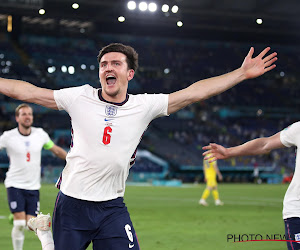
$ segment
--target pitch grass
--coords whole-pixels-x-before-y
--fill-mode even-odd
[[[279,185],[227,184],[219,184],[220,197],[226,204],[222,207],[213,206],[212,196],[208,200],[210,207],[203,207],[197,204],[205,185],[200,185],[177,188],[173,187],[153,187],[127,186],[125,198],[142,250],[160,249],[165,250],[207,250],[228,249],[277,250],[286,249],[286,242],[249,242],[235,243],[226,240],[228,234],[242,235],[259,234],[263,236],[267,235],[284,235],[284,226],[281,213],[282,209],[282,201],[288,185]],[[46,213],[52,213],[57,191],[54,185],[48,185],[44,184],[41,190],[41,212]],[[10,236],[12,227],[6,218],[0,220],[0,250],[12,250],[12,245]],[[40,243],[34,233],[26,231],[24,250],[34,250],[41,249]],[[7,196],[4,186],[0,183],[0,216],[8,216],[9,212],[7,202]],[[91,245],[88,249],[92,249]]]

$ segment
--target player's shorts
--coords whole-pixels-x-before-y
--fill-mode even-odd
[[[132,224],[130,217],[122,197],[113,200],[100,202],[86,201],[73,198],[65,195],[60,191],[57,196],[56,202],[53,214],[53,235],[55,247],[55,250],[64,250],[68,249],[77,250],[85,250],[92,241],[94,250],[125,250],[123,249],[140,250],[135,231]]]
[[[216,187],[217,186],[217,182],[215,174],[214,176],[207,176],[206,183],[208,187]]]
[[[20,212],[24,212],[28,215],[36,216],[39,212],[40,208],[39,197],[39,190],[30,190],[20,189],[12,187],[8,187],[10,188],[7,188],[7,194],[9,207],[11,212],[13,213]]]
[[[290,218],[284,219],[285,227],[285,235],[287,242],[287,246],[288,250],[295,250],[300,249],[300,223],[300,218],[296,217],[294,217]],[[299,242],[293,242],[295,241],[299,241]]]

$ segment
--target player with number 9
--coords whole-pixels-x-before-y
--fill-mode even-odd
[[[0,137],[0,149],[5,148],[10,160],[9,169],[6,174],[5,185],[7,192],[9,207],[13,215],[13,228],[11,233],[14,250],[22,249],[24,238],[24,230],[27,222],[39,213],[39,190],[41,186],[40,182],[41,172],[41,153],[42,149],[50,150],[52,152],[58,157],[65,160],[67,154],[65,150],[54,144],[47,133],[41,128],[32,127],[33,119],[33,109],[27,104],[20,104],[15,111],[15,117],[19,127],[4,132]]]

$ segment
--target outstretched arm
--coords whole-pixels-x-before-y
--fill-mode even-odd
[[[227,148],[217,144],[211,143],[207,146],[203,147],[204,150],[206,150],[203,154],[208,161],[212,162],[218,159],[225,159],[234,157],[238,156],[253,155],[265,154],[269,152],[274,149],[282,148],[286,147],[282,143],[280,139],[280,131],[278,133],[272,136],[264,138],[258,138],[247,142],[241,145],[233,147]]]
[[[62,148],[54,144],[52,148],[49,149],[51,152],[55,154],[55,155],[63,160],[66,160],[67,152]]]
[[[254,48],[252,46],[248,54],[245,58],[241,67],[229,73],[219,76],[195,82],[195,83],[184,89],[170,94],[169,96],[168,113],[170,114],[175,112],[193,103],[201,101],[223,92],[241,82],[247,79],[255,78],[271,70],[277,66],[273,64],[277,59],[277,53],[275,52],[265,57],[265,56],[270,49],[269,47],[265,48],[256,58],[252,58],[254,52]]]
[[[39,104],[40,105],[53,109],[58,109],[58,108],[54,99],[54,97],[53,90],[38,87],[24,81],[1,78],[0,79],[0,93],[1,93],[12,98],[26,102]]]

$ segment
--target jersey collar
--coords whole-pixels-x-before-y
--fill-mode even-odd
[[[31,134],[32,130],[33,129],[30,129],[30,133],[29,134],[25,134],[21,133],[21,132],[18,127],[17,127],[19,134],[23,136],[29,136]]]
[[[123,105],[128,101],[129,97],[128,93],[126,93],[126,97],[124,101],[120,103],[110,102],[106,100],[103,98],[101,92],[102,94],[102,89],[99,89],[98,92],[98,96],[101,101],[111,104],[118,106],[122,106]]]

